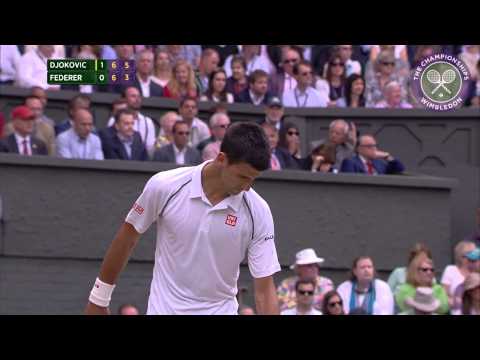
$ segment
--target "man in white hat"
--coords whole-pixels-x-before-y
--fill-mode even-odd
[[[323,263],[324,259],[317,256],[314,249],[309,248],[301,250],[297,253],[295,263],[289,267],[295,272],[295,276],[284,279],[277,289],[277,293],[279,301],[280,311],[293,308],[297,305],[295,285],[298,280],[314,280],[316,285],[315,290],[313,306],[320,311],[324,295],[324,294],[334,289],[334,284],[330,279],[319,275],[319,264]]]
[[[435,311],[440,307],[440,301],[434,297],[432,288],[426,287],[418,287],[416,290],[415,297],[409,301],[410,309],[404,312],[399,313],[399,315],[435,315]]]

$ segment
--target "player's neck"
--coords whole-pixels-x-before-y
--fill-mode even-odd
[[[213,162],[208,164],[203,168],[201,177],[202,181],[202,187],[205,194],[209,201],[214,206],[222,201],[229,196],[225,191],[221,179],[221,172],[217,168]]]

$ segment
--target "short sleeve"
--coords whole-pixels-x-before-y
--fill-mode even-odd
[[[143,191],[133,205],[125,220],[127,222],[134,226],[137,232],[142,234],[147,231],[151,224],[156,221],[168,197],[168,187],[163,184],[159,175],[161,174],[157,174],[150,179],[145,186]]]
[[[254,233],[253,238],[248,248],[248,263],[251,274],[254,278],[260,278],[269,276],[281,270],[275,246],[273,217],[269,208],[265,201],[263,203],[261,208],[260,208],[252,214],[254,222]]]
[[[447,266],[444,271],[441,280],[441,284],[443,285],[447,285],[451,286],[453,282],[453,270],[452,266]]]

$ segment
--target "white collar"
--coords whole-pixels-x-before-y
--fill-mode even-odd
[[[190,189],[190,198],[202,198],[203,201],[209,204],[210,203],[203,190],[201,178],[201,174],[203,169],[205,165],[212,162],[214,160],[209,160],[196,167],[192,177],[192,181]],[[239,210],[240,204],[242,200],[244,191],[243,191],[236,195],[232,195],[226,198],[214,207],[218,207],[221,203],[223,205],[218,209],[223,208],[231,207],[236,213]]]
[[[147,79],[147,81],[143,81],[141,77],[137,74],[137,78],[139,82],[146,85],[150,84],[151,80],[151,76],[150,75]]]
[[[32,136],[28,135],[24,137],[23,137],[19,134],[16,132],[14,132],[15,138],[17,142],[17,143],[21,143],[25,140],[27,140],[27,142],[30,142],[31,138],[31,137]]]
[[[250,96],[251,97],[253,101],[257,102],[261,102],[264,99],[265,95],[263,95],[259,97],[256,96],[252,91],[253,90],[249,90]]]
[[[175,143],[172,142],[172,144],[174,151],[175,155],[184,154],[186,154],[187,148],[187,146],[184,147],[183,150],[179,150],[176,146]]]

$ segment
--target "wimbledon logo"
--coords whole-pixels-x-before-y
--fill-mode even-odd
[[[421,105],[428,109],[439,111],[446,111],[455,109],[462,106],[468,89],[468,82],[470,79],[470,74],[466,65],[460,60],[454,56],[443,54],[436,54],[422,59],[419,65],[414,69],[413,76],[411,80],[412,88],[414,94]]]

